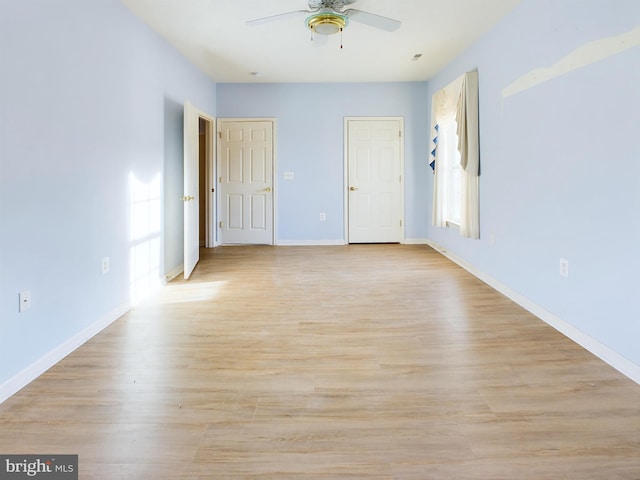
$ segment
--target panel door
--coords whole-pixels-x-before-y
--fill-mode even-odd
[[[398,243],[404,240],[403,218],[401,145],[402,125],[399,119],[379,120],[349,120],[347,124],[348,186],[348,235],[349,243]]]
[[[221,120],[219,132],[220,158],[221,221],[221,240],[223,244],[273,244],[273,121],[229,121]]]

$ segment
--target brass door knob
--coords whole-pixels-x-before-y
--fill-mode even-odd
[[[271,190],[271,187],[266,187],[264,190],[264,191],[269,192],[271,192],[272,188]]]
[[[358,189],[357,187],[351,186],[350,186],[349,190],[352,191],[357,191]]]

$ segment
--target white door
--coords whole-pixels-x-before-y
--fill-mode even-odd
[[[221,243],[226,244],[273,244],[273,159],[274,155],[273,146],[273,120],[220,120],[219,129],[220,215],[220,223]]]
[[[404,241],[403,215],[402,128],[402,119],[347,119],[347,165],[348,239],[349,243],[400,243]]]
[[[199,184],[199,112],[189,101],[184,104],[184,191],[182,199],[184,203],[184,278],[188,280],[199,259],[199,202],[198,198]]]

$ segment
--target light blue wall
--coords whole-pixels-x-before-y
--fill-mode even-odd
[[[429,217],[424,207],[427,203],[424,185],[428,178],[428,143],[425,134],[428,128],[428,104],[427,87],[426,83],[321,84],[217,84],[217,114],[219,118],[273,117],[277,119],[277,223],[276,241],[283,243],[310,242],[344,242],[344,116],[392,116],[405,117],[405,233],[407,240],[426,239]],[[295,172],[295,181],[282,181],[283,172]],[[326,212],[327,222],[319,222],[319,212]]]
[[[215,113],[215,85],[115,0],[55,0],[7,0],[0,9],[0,385],[86,327],[129,303],[132,248],[130,178],[131,174],[142,184],[166,180],[167,201],[159,200],[160,208],[150,212],[155,224],[143,241],[154,240],[160,249],[150,253],[149,260],[161,269],[151,273],[157,278],[182,263],[182,205],[178,200],[182,182],[182,103],[188,98],[202,109]],[[18,314],[18,291],[31,290],[32,309]],[[101,273],[101,259],[109,255],[111,270],[105,277]]]
[[[634,0],[527,0],[499,25],[428,84],[299,84],[217,85],[213,84],[115,0],[76,1],[10,0],[2,3],[0,18],[0,342],[0,385],[77,333],[129,301],[131,264],[131,174],[144,184],[161,177],[163,188],[157,236],[161,247],[155,254],[161,275],[178,267],[182,260],[182,206],[174,201],[182,191],[182,105],[186,98],[217,117],[277,117],[278,241],[288,242],[343,240],[343,118],[347,116],[401,116],[405,118],[405,190],[407,239],[432,239],[476,267],[639,365],[640,312],[637,273],[640,269],[640,165],[635,138],[640,119],[640,55],[638,47],[502,100],[501,89],[535,68],[548,66],[584,43],[628,31],[640,23],[640,3]],[[481,149],[482,158],[481,207],[482,240],[463,240],[454,232],[430,226],[432,175],[427,166],[429,100],[432,93],[466,70],[477,68],[480,74]],[[33,307],[18,315],[18,291],[31,290]],[[570,278],[558,277],[559,257],[570,260]],[[104,255],[111,258],[111,273],[102,277],[99,262]],[[284,171],[294,171],[295,182],[282,181]],[[317,220],[320,211],[327,212],[327,222]],[[489,234],[495,234],[495,246],[489,244]]]
[[[475,267],[640,366],[640,279],[640,159],[637,136],[640,118],[640,46],[576,70],[502,100],[502,89],[534,69],[550,66],[586,43],[631,31],[640,24],[640,3],[635,0],[526,0],[496,28],[429,82],[429,96],[466,70],[478,68],[480,81],[481,177],[481,240],[466,240],[450,229],[430,227],[430,238]],[[559,277],[559,258],[569,260],[569,278]],[[490,234],[495,234],[495,246],[490,246]]]

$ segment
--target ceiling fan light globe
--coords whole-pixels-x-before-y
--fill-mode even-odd
[[[324,35],[331,35],[340,32],[347,24],[347,17],[334,12],[330,13],[322,12],[324,13],[317,13],[308,17],[306,20],[307,25],[314,33]]]

